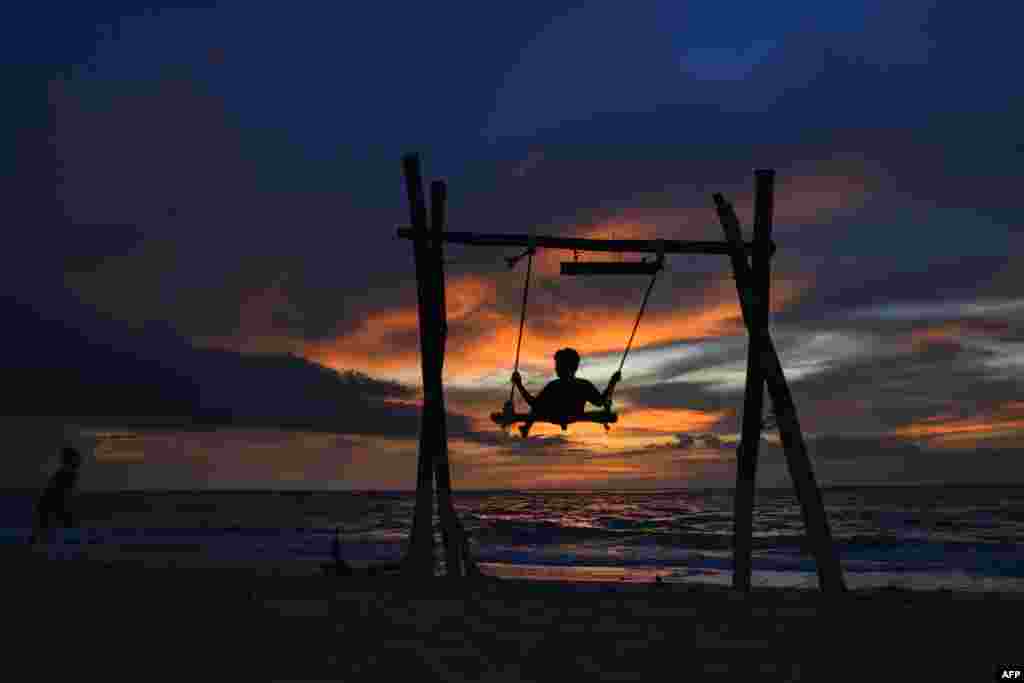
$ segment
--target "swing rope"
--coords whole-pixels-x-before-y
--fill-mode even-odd
[[[521,307],[521,316],[516,349],[514,372],[518,372],[518,365],[520,357],[520,352],[521,344],[525,322],[525,316],[531,276],[532,266],[532,260],[535,252],[535,248],[532,244],[532,239],[531,244],[525,253],[528,257],[528,263],[525,283]],[[509,404],[513,404],[515,385],[510,388]],[[513,267],[518,259],[509,260],[509,266]]]
[[[528,256],[528,265],[522,300],[519,332],[517,340],[514,373],[518,371],[522,338],[525,322],[525,318],[532,268],[532,261],[536,248],[532,238],[529,247],[521,256],[506,259],[509,267],[514,268],[515,264],[524,256]],[[664,245],[660,240],[657,259],[657,267],[654,272],[645,294],[617,372],[620,373],[627,358],[651,293],[663,266],[664,260]],[[512,412],[514,404],[515,385],[510,390],[509,398],[506,404],[506,413]],[[611,398],[614,390],[613,386],[606,405],[606,410],[611,411]]]
[[[632,345],[637,330],[645,310],[650,295],[657,280],[658,275],[663,268],[664,260],[664,243],[660,240],[658,244],[657,261],[657,268],[654,272],[648,287],[646,291],[631,334],[623,355],[617,372],[621,373],[623,367]],[[612,390],[609,394],[606,409],[610,411],[612,395],[615,387],[613,385]]]
[[[648,300],[660,270],[659,268],[653,275],[645,294],[631,334],[617,371],[621,372],[629,352]]]

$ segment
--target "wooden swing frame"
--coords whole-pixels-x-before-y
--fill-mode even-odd
[[[845,592],[845,582],[792,398],[769,328],[770,260],[776,249],[771,237],[775,171],[756,170],[754,241],[743,242],[741,225],[730,203],[719,193],[712,195],[726,241],[611,240],[444,231],[447,188],[443,180],[431,182],[431,218],[429,228],[418,154],[402,157],[412,225],[397,228],[397,236],[413,241],[417,286],[418,310],[424,393],[417,472],[416,503],[408,553],[402,563],[404,573],[421,577],[434,577],[433,500],[435,479],[448,576],[470,576],[479,574],[469,552],[468,539],[452,507],[442,372],[447,331],[442,243],[453,243],[479,246],[549,248],[577,251],[664,254],[712,254],[729,256],[749,341],[741,442],[737,450],[737,473],[734,514],[734,588],[745,592],[751,589],[752,525],[756,466],[764,414],[763,395],[766,384],[789,470],[800,506],[822,591]],[[564,274],[608,274],[616,268],[635,275],[640,265],[599,266],[575,264]]]

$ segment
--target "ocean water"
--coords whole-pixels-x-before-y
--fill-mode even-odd
[[[48,551],[54,559],[86,556],[151,558],[181,563],[232,564],[281,563],[314,571],[328,559],[336,536],[344,556],[353,566],[400,559],[406,547],[415,497],[410,493],[269,492],[81,492],[74,503],[79,527],[58,533]],[[728,585],[732,579],[732,493],[725,491],[544,492],[455,493],[456,510],[472,537],[472,549],[483,571],[497,575],[552,579],[635,581],[701,582]],[[1014,487],[884,487],[823,490],[827,514],[848,585],[852,588],[890,586],[911,589],[1024,591],[1024,486]],[[799,504],[791,491],[758,490],[755,504],[753,574],[754,586],[816,587],[815,561],[806,549]],[[33,515],[34,492],[0,492],[0,545],[25,545]],[[443,552],[437,551],[440,572]]]

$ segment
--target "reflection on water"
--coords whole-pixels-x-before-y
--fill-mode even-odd
[[[488,572],[509,576],[639,581],[662,580],[727,584],[731,581],[732,499],[730,492],[672,492],[516,492],[455,494],[455,505],[473,539],[474,552]],[[115,557],[158,555],[201,562],[289,562],[312,567],[328,559],[334,534],[340,534],[344,556],[354,564],[400,559],[411,525],[414,499],[411,494],[216,492],[212,493],[82,493],[76,504],[82,529],[65,531],[50,551],[54,557],[97,556]],[[869,488],[823,492],[829,519],[850,587],[893,586],[966,590],[1024,590],[1024,487],[945,488],[929,487],[889,489]],[[761,490],[754,505],[754,585],[816,586],[814,560],[806,554],[800,509],[791,492]],[[27,538],[33,503],[31,493],[0,495],[0,543],[17,544]]]

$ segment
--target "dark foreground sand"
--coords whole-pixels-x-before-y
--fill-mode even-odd
[[[415,586],[396,577],[337,577],[298,575],[287,567],[229,568],[173,567],[152,560],[52,561],[23,552],[5,553],[6,681],[82,680],[377,681],[662,681],[993,680],[994,665],[1024,661],[1024,595],[857,591],[834,599],[811,591],[757,590],[746,596],[713,587],[587,584],[487,580],[456,586],[444,579]]]

